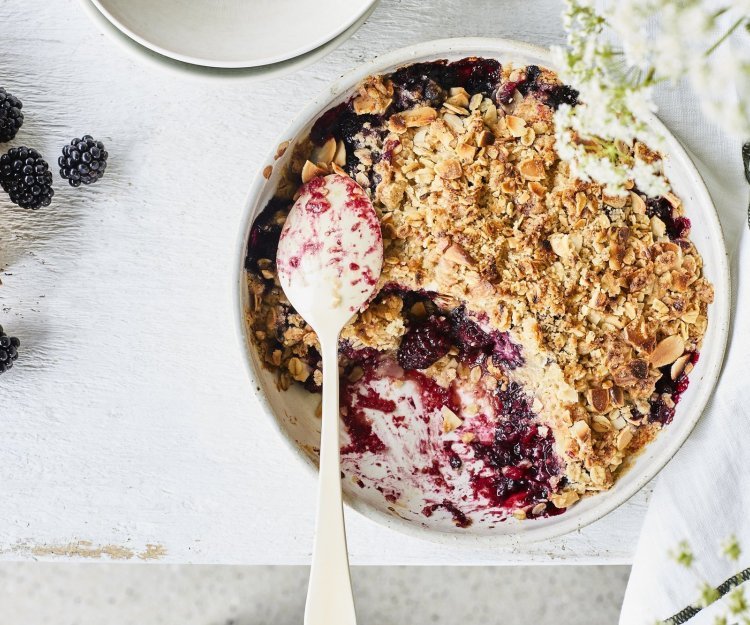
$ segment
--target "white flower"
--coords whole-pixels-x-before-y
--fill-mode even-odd
[[[593,0],[564,0],[565,9],[563,18],[568,44],[568,48],[553,50],[554,59],[561,69],[561,77],[579,90],[581,104],[575,107],[561,106],[555,116],[558,154],[571,163],[571,171],[583,180],[594,180],[604,185],[608,192],[623,192],[626,183],[633,181],[640,190],[651,195],[663,194],[668,189],[658,161],[649,164],[636,157],[635,144],[642,141],[653,149],[661,149],[662,139],[648,124],[649,117],[656,111],[651,92],[653,85],[666,81],[676,82],[685,76],[689,77],[697,99],[711,117],[729,132],[750,134],[750,0],[602,0],[601,4]],[[734,38],[738,44],[732,51],[728,47]]]

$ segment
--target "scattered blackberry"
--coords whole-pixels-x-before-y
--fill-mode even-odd
[[[62,155],[58,160],[61,178],[68,180],[71,187],[77,187],[81,184],[93,184],[103,176],[106,169],[108,154],[102,142],[94,140],[90,135],[84,135],[81,139],[75,138],[67,145],[63,147]]]
[[[52,176],[47,163],[35,149],[23,147],[13,148],[0,157],[0,185],[10,196],[12,202],[23,208],[34,209],[49,205],[54,194],[52,187]]]
[[[16,135],[24,120],[24,116],[21,111],[22,105],[21,101],[13,95],[6,92],[5,89],[0,87],[0,143],[12,140]]]
[[[14,362],[18,356],[18,352],[17,350],[20,345],[19,339],[7,336],[0,325],[0,374],[12,368]]]

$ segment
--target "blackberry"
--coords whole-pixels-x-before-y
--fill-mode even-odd
[[[94,140],[90,135],[84,135],[81,139],[75,138],[62,149],[62,155],[58,160],[61,178],[68,180],[71,187],[77,187],[81,184],[92,184],[96,182],[103,176],[106,169],[108,154],[102,142]]]
[[[11,94],[7,93],[5,89],[0,87],[0,143],[12,140],[16,135],[23,122],[24,116],[21,110],[23,105],[20,100]]]
[[[13,148],[0,157],[0,185],[10,196],[12,202],[23,208],[34,209],[49,205],[54,194],[52,187],[52,176],[47,163],[36,150],[24,146]]]
[[[425,369],[447,354],[451,346],[450,333],[450,325],[446,317],[432,316],[420,324],[409,329],[403,337],[397,353],[397,361],[401,367],[408,370],[419,369]]]
[[[18,347],[21,345],[19,339],[15,337],[10,337],[6,335],[1,325],[0,328],[0,375],[11,368],[18,355]]]

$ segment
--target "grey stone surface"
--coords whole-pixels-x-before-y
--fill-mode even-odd
[[[0,562],[0,623],[14,625],[301,625],[307,577],[306,567],[259,567],[109,563],[20,563]],[[553,566],[545,567],[356,567],[353,573],[360,625],[608,625],[616,623],[629,568],[610,566]]]

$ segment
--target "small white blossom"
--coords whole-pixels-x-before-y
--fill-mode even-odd
[[[657,150],[662,148],[662,139],[649,125],[648,120],[656,110],[652,97],[652,87],[661,82],[676,82],[688,76],[698,100],[712,119],[731,133],[750,134],[750,0],[591,0],[565,0],[564,24],[567,34],[567,49],[553,49],[555,62],[561,69],[561,77],[580,91],[580,104],[575,107],[562,106],[556,113],[557,147],[560,157],[570,161],[572,172],[584,180],[594,180],[604,185],[608,192],[622,192],[629,181],[649,195],[664,194],[667,186],[659,163],[646,163],[636,157],[635,144],[642,142]],[[730,50],[734,38],[739,44]]]

